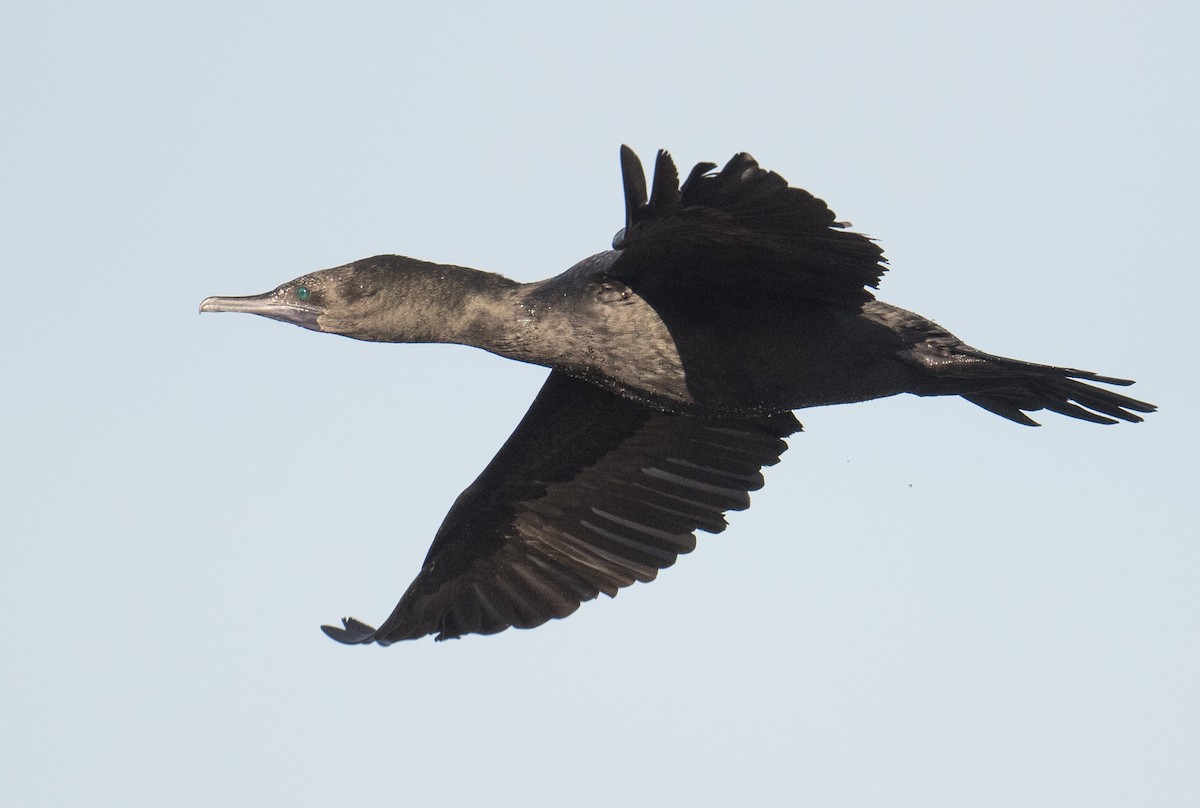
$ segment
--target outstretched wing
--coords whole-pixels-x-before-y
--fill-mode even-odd
[[[651,193],[647,201],[643,168],[634,151],[623,145],[621,155],[626,201],[626,227],[615,236],[613,246],[622,253],[610,272],[660,309],[678,299],[692,306],[697,298],[759,300],[792,297],[855,311],[874,297],[865,287],[876,288],[885,269],[881,250],[869,237],[848,231],[824,202],[802,189],[790,187],[784,177],[761,168],[749,154],[739,153],[719,172],[713,172],[714,163],[697,163],[681,188],[675,166],[667,151],[658,151]]]
[[[553,371],[521,423],[480,477],[460,495],[438,531],[421,570],[388,619],[377,630],[349,617],[341,627],[322,627],[329,636],[344,643],[389,643],[433,634],[440,640],[473,633],[492,634],[510,627],[530,628],[570,614],[601,591],[611,596],[636,581],[647,581],[695,546],[695,529],[716,533],[725,528],[724,511],[748,508],[748,492],[762,487],[761,467],[776,463],[787,446],[782,439],[801,428],[791,412],[736,420],[662,413]]]

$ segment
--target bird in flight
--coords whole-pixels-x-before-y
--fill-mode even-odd
[[[1141,421],[1155,406],[1098,386],[1133,383],[1089,372],[1015,360],[976,350],[929,319],[874,299],[886,263],[876,242],[847,228],[823,202],[740,152],[718,172],[714,163],[696,164],[682,185],[670,154],[659,151],[649,195],[642,166],[632,149],[621,147],[626,217],[612,247],[546,280],[524,283],[474,269],[385,254],[306,274],[261,295],[205,298],[200,312],[245,312],[331,334],[378,342],[464,344],[551,369],[547,380],[516,429],[479,477],[458,497],[439,528],[418,574],[379,629],[349,617],[323,631],[346,644],[390,643],[432,635],[438,640],[535,626],[571,614],[584,602],[654,576],[696,545],[695,531],[721,532],[725,512],[749,507],[749,493],[763,486],[762,467],[778,463],[788,436],[802,429],[791,411],[812,406],[856,402],[904,393],[957,396],[1016,423],[1037,426],[1027,413],[1045,410],[1100,424]]]

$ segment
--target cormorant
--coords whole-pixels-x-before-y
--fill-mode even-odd
[[[801,429],[791,410],[909,393],[958,396],[1019,424],[1038,425],[1025,413],[1044,409],[1096,423],[1138,422],[1156,406],[1089,384],[1130,385],[1128,380],[1005,358],[979,351],[920,315],[875,300],[871,292],[885,271],[882,251],[869,237],[847,230],[823,201],[761,168],[749,154],[736,154],[719,173],[711,163],[697,164],[682,186],[669,153],[659,151],[649,198],[641,162],[631,149],[620,149],[627,218],[609,250],[585,259],[556,277],[529,284],[468,268],[385,254],[301,276],[259,296],[206,298],[200,312],[247,312],[321,331],[370,341],[459,343],[552,369],[547,380],[516,430],[477,479],[458,497],[438,531],[418,576],[378,630],[350,617],[323,631],[341,643],[389,643],[434,634],[438,640],[537,625],[572,614],[582,602],[654,576],[694,547],[696,529],[717,533],[725,528],[724,512],[749,507],[749,492],[762,487],[761,467],[778,462],[788,436]]]

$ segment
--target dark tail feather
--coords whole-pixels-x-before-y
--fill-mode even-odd
[[[1047,410],[1071,417],[1099,424],[1113,424],[1123,421],[1137,423],[1144,419],[1136,413],[1151,413],[1157,409],[1155,405],[1095,386],[1087,382],[1124,386],[1134,384],[1131,380],[1102,376],[1091,372],[1013,360],[968,349],[961,352],[968,358],[978,360],[961,367],[972,371],[957,377],[963,382],[959,394],[967,400],[987,410],[1020,424],[1032,426],[1039,425],[1026,412]]]

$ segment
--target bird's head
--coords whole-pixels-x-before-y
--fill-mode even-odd
[[[429,307],[442,297],[447,267],[401,256],[385,255],[360,260],[340,267],[313,272],[284,283],[267,293],[237,297],[208,297],[200,303],[199,312],[245,312],[297,325],[307,329],[365,340],[399,342],[426,341],[422,322],[430,317]]]

